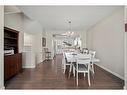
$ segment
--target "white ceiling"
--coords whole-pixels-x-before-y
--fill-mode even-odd
[[[108,16],[114,11],[119,8],[121,7],[119,6],[18,6],[19,9],[26,15],[32,19],[39,21],[42,25],[42,27],[46,29],[57,30],[67,30],[69,26],[68,21],[69,20],[73,21],[72,22],[72,29],[73,31],[89,29],[89,28],[97,23],[103,19]]]

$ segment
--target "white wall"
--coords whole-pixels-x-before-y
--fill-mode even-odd
[[[19,13],[14,13],[12,14],[5,14],[5,26],[16,30],[20,31],[19,36],[19,52],[24,52],[24,33],[27,33],[32,35],[33,36],[32,39],[32,55],[36,57],[35,58],[33,57],[32,56],[31,62],[35,62],[34,63],[35,66],[37,62],[38,63],[42,62],[43,60],[41,56],[42,56],[42,45],[41,41],[43,40],[39,40],[42,38],[42,27],[38,22],[31,19],[24,15],[25,14]],[[23,63],[23,68],[24,67],[36,67],[34,66],[33,65],[33,63],[31,63],[24,61],[25,60],[23,56],[23,61],[24,62],[26,63]],[[24,57],[25,55],[23,54]],[[35,61],[36,59],[36,62]]]
[[[32,46],[32,35],[25,32],[24,35],[24,46]]]
[[[35,68],[36,64],[35,63],[35,53],[33,47],[33,36],[31,34],[24,32],[24,41],[23,54],[23,68]]]
[[[97,56],[100,60],[100,63],[97,63],[101,66],[107,70],[111,72],[121,78],[124,79],[124,30],[124,8],[120,8],[111,14],[111,15],[104,19],[93,27],[87,31],[87,45],[89,49],[92,49],[97,51]]]
[[[3,52],[4,48],[3,50],[3,42],[4,44],[3,40],[4,38],[3,37],[3,33],[4,19],[4,7],[2,6],[0,6],[0,89],[4,89],[4,68],[3,70],[4,66],[3,63],[4,65],[3,59],[4,61],[3,54],[4,56]]]
[[[32,20],[25,16],[24,17],[24,22],[23,20],[24,24],[24,32],[25,32],[33,37],[30,38],[32,38],[31,41],[32,39],[31,45],[32,43],[32,50],[34,51],[36,59],[34,60],[36,60],[36,64],[41,63],[43,61],[42,54],[42,35],[43,29],[41,25],[36,21]]]
[[[35,52],[36,52],[36,63],[38,64],[44,61],[44,59],[43,54],[44,56],[43,52],[42,41],[42,33],[39,33],[35,34],[33,38],[35,40],[33,40]]]

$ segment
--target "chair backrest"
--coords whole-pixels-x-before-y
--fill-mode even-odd
[[[89,62],[91,59],[91,54],[79,54],[81,55],[77,55],[77,62],[81,63],[85,62]]]
[[[85,64],[90,64],[90,61],[92,60],[88,59],[83,60],[85,59],[77,59],[77,64],[82,64],[87,65]]]
[[[88,54],[89,52],[90,51],[86,48],[83,48],[82,51],[84,54]]]
[[[64,53],[66,61],[69,62],[76,62],[76,60],[74,56],[76,55],[73,55],[73,52],[67,52],[65,53]]]
[[[87,70],[91,69],[90,68],[91,56],[91,54],[87,54],[89,55],[85,55],[85,59],[77,58],[77,68],[78,70],[78,65],[84,64],[83,65],[87,66]],[[87,59],[86,60],[86,58],[87,58]]]
[[[77,54],[77,59],[83,59],[81,60],[91,59],[91,54]]]
[[[96,53],[96,51],[91,51],[90,49],[89,54],[91,54],[91,58],[94,58]]]

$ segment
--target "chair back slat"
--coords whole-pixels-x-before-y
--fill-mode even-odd
[[[77,54],[77,59],[91,59],[91,54]]]
[[[77,64],[89,64],[91,60],[91,54],[86,54],[84,55],[78,55],[77,60]]]
[[[89,54],[91,54],[91,57],[94,58],[96,53],[96,51],[89,51]]]
[[[77,62],[77,64],[90,64],[90,59],[82,60],[83,59],[78,59]]]

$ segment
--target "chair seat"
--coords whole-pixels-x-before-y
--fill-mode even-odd
[[[82,64],[78,64],[78,70],[81,71],[87,71],[88,69],[86,65]],[[75,62],[74,67],[77,68],[77,64]]]

